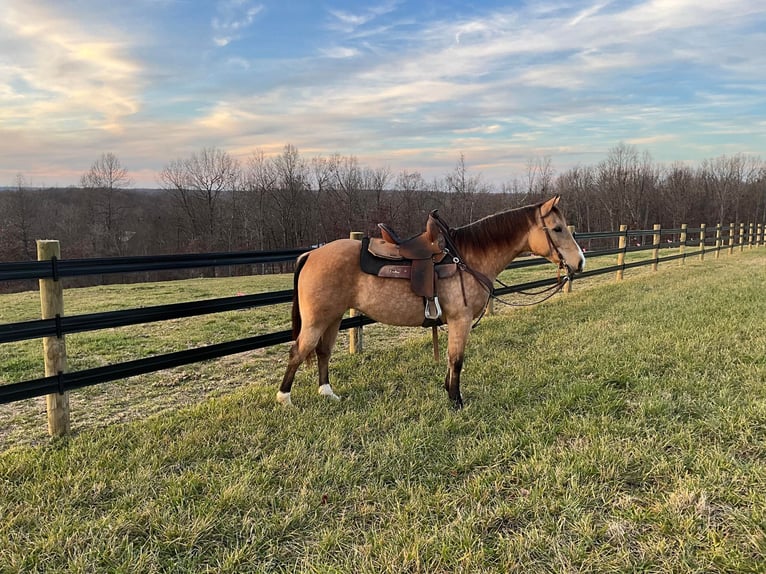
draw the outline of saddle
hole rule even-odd
[[[433,215],[430,214],[424,232],[403,240],[389,225],[378,223],[382,238],[367,238],[367,246],[363,245],[362,254],[362,270],[383,277],[409,279],[412,290],[415,294],[424,298],[424,326],[440,324],[442,312],[436,291],[437,279],[449,277],[456,273],[457,267],[454,262],[444,261],[446,256],[443,239],[440,228]],[[377,264],[366,259],[369,255],[378,260]]]

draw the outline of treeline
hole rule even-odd
[[[66,258],[247,250],[268,250],[310,246],[347,236],[351,230],[375,234],[377,222],[389,222],[403,234],[420,232],[429,211],[437,208],[452,225],[460,225],[500,210],[522,205],[560,193],[565,214],[578,231],[616,230],[620,224],[646,229],[659,222],[663,227],[748,221],[766,222],[766,162],[743,154],[708,159],[695,166],[680,164],[660,165],[631,145],[619,144],[598,165],[574,167],[557,175],[549,157],[530,160],[523,176],[494,187],[469,169],[462,154],[447,175],[427,182],[420,173],[363,166],[354,156],[305,157],[290,144],[277,156],[269,157],[257,151],[242,163],[223,150],[212,148],[169,162],[157,176],[160,190],[133,190],[130,175],[113,153],[104,154],[83,175],[79,187],[63,189],[32,189],[19,174],[13,190],[0,191],[0,261],[35,260],[35,238],[61,239]]]

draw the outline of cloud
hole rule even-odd
[[[0,36],[4,37],[4,49],[11,49],[15,58],[0,60],[3,73],[0,77],[0,121],[3,125],[35,130],[72,130],[86,128],[120,130],[123,119],[137,112],[141,105],[140,89],[142,84],[140,63],[129,55],[128,44],[122,33],[108,26],[99,28],[96,32],[83,21],[22,0],[5,3],[0,20]]]
[[[320,50],[320,53],[329,58],[339,59],[352,58],[360,54],[360,50],[353,48],[338,46],[333,46],[335,47],[324,48]]]
[[[356,33],[359,29],[374,21],[379,17],[390,13],[394,11],[400,2],[398,1],[389,1],[374,5],[365,7],[362,11],[354,12],[338,9],[328,9],[327,12],[330,17],[327,25],[331,30],[338,31],[348,34]]]
[[[217,6],[217,15],[213,18],[211,25],[213,32],[213,41],[218,47],[223,47],[240,38],[244,30],[251,26],[257,17],[265,8],[263,4],[254,4],[247,0],[221,0]]]
[[[499,11],[477,17],[426,22],[418,28],[381,23],[372,12],[332,12],[339,26],[344,26],[343,46],[319,50],[318,55],[339,62],[330,68],[318,60],[284,63],[283,67],[297,69],[289,89],[285,85],[255,94],[229,94],[226,100],[209,108],[197,127],[212,130],[240,151],[267,146],[278,151],[283,143],[292,143],[302,151],[319,150],[353,154],[369,162],[404,161],[398,167],[424,170],[448,158],[450,164],[461,150],[494,180],[535,154],[558,155],[576,163],[623,140],[671,146],[670,134],[700,129],[693,125],[701,110],[713,122],[721,119],[709,109],[710,97],[690,101],[673,96],[671,80],[684,77],[684,66],[706,62],[711,74],[730,61],[735,49],[723,47],[724,54],[709,55],[710,42],[722,44],[718,39],[740,26],[752,9],[744,2],[731,2],[721,9],[705,8],[690,21],[674,4],[653,3],[626,8],[600,3],[574,11],[563,5],[542,15],[529,9]],[[670,83],[647,89],[644,76],[666,69]],[[755,52],[737,63],[745,71],[751,58],[763,58]],[[386,27],[386,34],[361,33]],[[693,86],[689,86],[690,98],[696,98]]]
[[[250,33],[266,9],[252,0],[229,0],[195,11],[195,20],[178,24],[178,5],[160,3],[150,17],[168,27],[166,38],[131,25],[147,15],[116,28],[98,10],[64,11],[52,0],[48,5],[21,0],[8,0],[0,6],[0,129],[0,155],[17,154],[8,141],[23,142],[27,156],[60,154],[57,148],[82,149],[84,170],[104,149],[113,149],[138,171],[212,144],[243,154],[256,148],[279,151],[289,142],[305,153],[350,153],[369,163],[394,162],[393,168],[449,171],[460,151],[492,179],[539,153],[574,161],[589,158],[621,141],[637,142],[687,158],[716,135],[728,135],[727,146],[765,147],[763,131],[766,53],[766,9],[748,0],[726,0],[701,4],[695,0],[573,3],[557,0],[479,11],[471,7],[439,19],[393,1],[345,9],[315,7],[312,22],[296,22],[306,37],[281,51],[276,28],[262,38]],[[211,50],[189,32],[188,25],[227,50]]]

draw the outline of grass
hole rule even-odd
[[[429,336],[420,330],[393,342],[383,338],[400,330],[369,330],[363,355],[337,354],[332,365],[335,390],[345,397],[338,404],[317,397],[313,370],[302,369],[294,387],[295,410],[273,404],[286,349],[201,365],[168,387],[188,394],[208,376],[208,385],[234,378],[241,387],[207,400],[124,424],[84,424],[72,438],[11,447],[0,455],[0,572],[765,572],[766,552],[766,334],[763,329],[766,252],[755,250],[714,261],[667,264],[657,273],[630,271],[621,285],[606,277],[542,305],[485,318],[468,345],[463,386],[466,409],[453,413],[441,384],[444,368],[429,361]],[[228,335],[224,324],[202,337],[237,336],[244,327],[234,323]],[[132,382],[111,385],[113,395],[136,384]],[[170,347],[184,340],[168,334]]]

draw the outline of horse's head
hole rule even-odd
[[[566,270],[568,275],[583,271],[585,264],[585,256],[569,230],[565,219],[557,207],[561,196],[556,196],[539,205],[535,216],[536,221],[529,234],[529,242],[530,250],[537,255],[545,257],[553,263]]]

